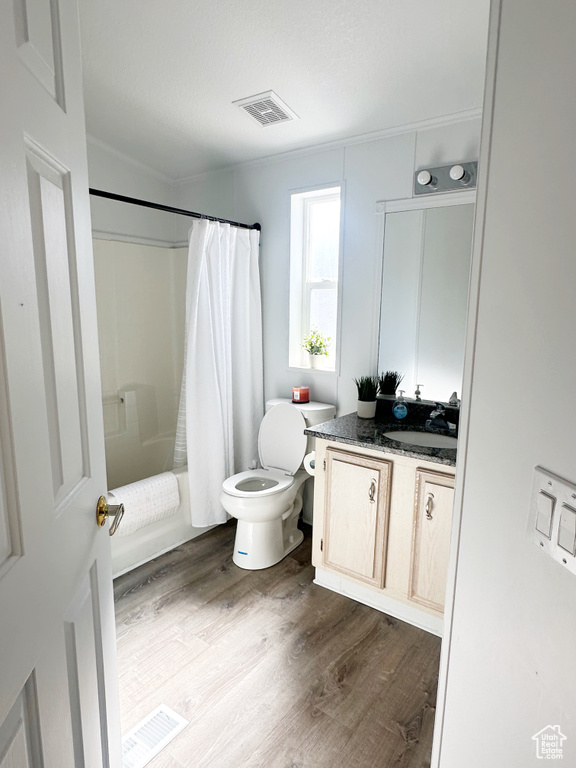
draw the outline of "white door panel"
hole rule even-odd
[[[19,57],[30,72],[56,102],[63,107],[63,86],[62,57],[58,3],[44,0],[14,0],[14,33]]]
[[[96,526],[95,509],[97,498],[106,490],[100,385],[77,14],[74,0],[2,0],[0,7],[0,665],[0,766],[120,766],[120,731],[116,685],[114,623],[108,530]]]
[[[0,305],[0,582],[4,574],[20,555],[22,550],[20,527],[19,503],[16,482],[14,446],[12,436],[11,415],[7,397],[7,377],[4,352],[1,304]]]
[[[99,640],[95,633],[94,618],[95,607],[90,580],[86,578],[80,586],[73,602],[65,616],[66,655],[68,671],[69,690],[72,714],[72,724],[76,765],[102,766],[102,746],[99,735],[106,729],[102,727],[103,720],[99,705],[99,676],[102,672],[97,663]]]
[[[79,338],[80,319],[73,310],[79,306],[75,276],[74,232],[69,179],[67,171],[52,160],[38,147],[32,147],[28,141],[27,154],[27,170],[37,296],[40,325],[46,409],[48,420],[50,456],[56,515],[88,473],[90,468],[84,468],[83,447],[86,443],[85,397],[80,385],[79,367],[82,363],[81,342]]]
[[[24,686],[10,712],[0,727],[0,768],[35,768],[35,766],[40,765],[41,745],[35,680],[33,675]]]

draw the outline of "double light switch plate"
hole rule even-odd
[[[576,575],[576,485],[561,478],[540,467],[536,467],[533,481],[530,516],[528,533],[534,543],[553,559]]]

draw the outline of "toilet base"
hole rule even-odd
[[[298,514],[291,519],[284,521],[280,519],[264,522],[254,523],[238,520],[234,548],[233,561],[238,567],[249,570],[258,570],[270,567],[279,562],[298,546],[302,543],[304,536],[303,532],[297,528]]]

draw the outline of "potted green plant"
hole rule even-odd
[[[326,337],[316,328],[312,328],[304,338],[301,346],[309,352],[309,357],[310,367],[314,369],[318,368],[320,361],[323,356],[328,356],[328,346],[331,340],[331,337]]]
[[[374,418],[376,411],[376,397],[378,389],[379,381],[377,376],[363,376],[358,379],[354,379],[358,392],[357,412],[359,418]]]
[[[389,395],[394,396],[398,388],[404,377],[403,375],[396,371],[386,371],[386,373],[381,373],[379,379],[379,394],[384,395]]]

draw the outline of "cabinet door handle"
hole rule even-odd
[[[376,482],[373,478],[370,485],[369,494],[369,500],[372,504],[373,503],[375,502],[376,490]]]
[[[430,492],[429,492],[425,508],[426,517],[428,520],[432,520],[433,518],[432,514],[434,494]]]

